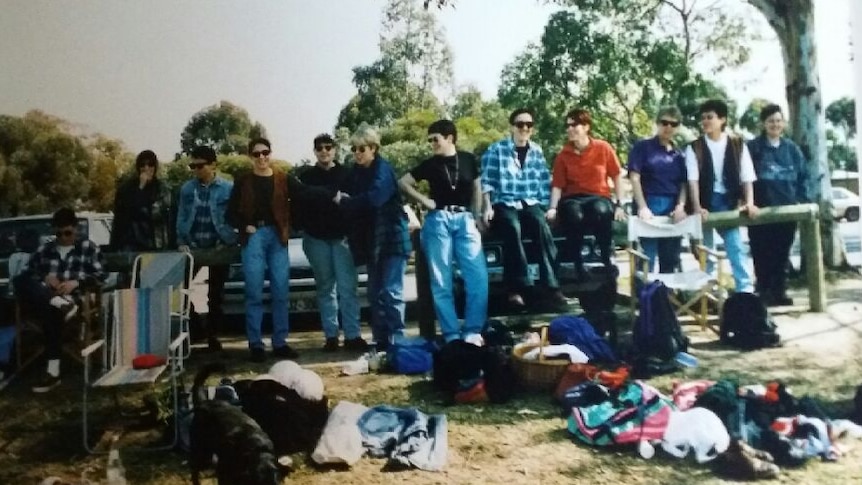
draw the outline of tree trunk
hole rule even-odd
[[[832,216],[831,176],[828,165],[825,132],[825,119],[817,67],[817,57],[813,0],[748,0],[749,3],[761,11],[775,31],[782,47],[786,84],[786,93],[789,109],[789,119],[793,139],[799,146],[810,165],[812,184],[820,209],[823,238],[824,260],[828,266],[837,267],[843,262],[843,253],[838,230]]]

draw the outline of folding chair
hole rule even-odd
[[[3,302],[12,306],[15,327],[14,348],[14,371],[5,377],[0,383],[0,389],[5,388],[11,381],[32,364],[36,362],[44,352],[40,322],[31,315],[32,312],[28,304],[21,302],[14,293],[13,280],[26,268],[30,255],[26,253],[13,253],[9,259],[9,275],[8,294],[1,296],[7,301]],[[102,285],[98,284],[82,287],[81,305],[77,314],[64,328],[63,351],[79,362],[83,362],[79,354],[81,349],[88,346],[103,332],[104,326],[102,322],[103,312]]]
[[[672,238],[689,236],[697,240],[702,240],[702,228],[699,216],[693,215],[676,224],[668,217],[655,217],[649,220],[644,220],[634,216],[628,217],[628,238],[632,248],[628,250],[631,270],[631,296],[630,303],[632,315],[636,317],[638,287],[652,281],[659,280],[672,291],[670,298],[678,316],[691,319],[703,329],[709,328],[718,333],[718,324],[725,294],[721,284],[723,280],[723,254],[701,245],[697,246],[699,268],[673,273],[650,272],[648,255],[636,249],[641,237],[658,238]],[[717,271],[715,277],[706,271],[708,257],[715,258]],[[709,301],[715,302],[718,310],[713,316],[709,312]]]
[[[138,288],[172,287],[174,291],[171,302],[171,321],[177,323],[178,329],[174,334],[189,333],[189,324],[191,312],[191,298],[189,286],[193,279],[194,263],[193,256],[188,252],[175,252],[142,253],[137,256],[133,262],[131,287]],[[191,348],[188,341],[182,349],[184,360],[190,356]]]
[[[84,359],[83,418],[83,446],[91,453],[95,452],[89,441],[89,395],[92,388],[117,388],[128,385],[155,384],[166,369],[170,369],[168,379],[171,388],[174,416],[178,416],[179,400],[178,375],[182,370],[182,346],[188,339],[188,333],[182,332],[171,341],[171,304],[173,289],[166,287],[115,290],[112,295],[113,307],[111,327],[108,338],[99,340],[82,351],[81,355]],[[89,359],[100,347],[107,356],[108,364],[107,372],[91,382]],[[164,359],[163,363],[147,368],[134,369],[133,360],[145,353]],[[178,440],[178,419],[174,419],[174,438],[170,444],[152,449],[172,449]]]

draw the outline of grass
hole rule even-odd
[[[439,474],[419,471],[383,472],[384,460],[364,458],[349,471],[319,470],[309,465],[301,455],[293,457],[298,466],[285,483],[359,485],[372,483],[417,485],[499,483],[584,484],[607,483],[636,484],[688,484],[707,485],[728,483],[707,466],[698,465],[692,460],[679,461],[660,452],[650,461],[639,459],[632,449],[595,449],[572,441],[556,406],[548,395],[523,394],[504,405],[447,405],[423,376],[373,375],[339,376],[341,363],[328,361],[330,355],[315,351],[323,341],[318,333],[295,334],[296,346],[302,353],[301,361],[322,375],[331,401],[348,400],[370,405],[415,406],[428,413],[445,413],[448,419],[449,467]],[[796,396],[814,395],[830,415],[843,418],[852,410],[852,398],[862,370],[862,322],[858,317],[841,327],[825,327],[813,337],[803,337],[815,329],[803,328],[807,320],[780,316],[779,328],[804,335],[788,339],[784,347],[744,353],[717,345],[712,335],[686,328],[693,341],[691,352],[699,358],[699,367],[649,381],[667,393],[676,379],[733,378],[742,383],[760,383],[777,378],[784,380]],[[80,370],[66,363],[63,386],[49,395],[35,396],[29,392],[35,371],[5,390],[0,403],[0,484],[37,483],[50,474],[76,480],[83,472],[92,478],[104,477],[105,455],[88,455],[81,446]],[[172,452],[134,452],[127,450],[121,453],[129,482],[138,485],[187,484],[189,475],[183,454]],[[852,447],[838,463],[822,463],[814,458],[802,469],[784,470],[779,480],[765,483],[850,484],[862,481],[862,442],[846,442]],[[143,388],[117,395],[121,405],[118,409],[110,393],[100,393],[94,413],[97,428],[110,427],[121,410],[140,405],[152,389]],[[266,371],[268,366],[246,363],[243,344],[238,337],[225,353],[224,360],[233,374],[243,376]],[[154,439],[154,433],[131,429],[123,436],[123,443]],[[207,358],[207,354],[195,351],[186,381]],[[337,354],[344,360],[350,354]]]

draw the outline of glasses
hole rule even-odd
[[[59,230],[55,233],[57,237],[69,237],[73,235],[74,235],[75,231],[72,229],[66,229],[64,230]]]
[[[662,126],[667,127],[672,127],[677,128],[680,124],[680,122],[671,120],[661,119],[663,120],[659,120],[659,122]]]
[[[441,140],[441,138],[439,137],[433,136],[427,138],[428,143],[439,143]]]
[[[268,157],[271,153],[271,150],[266,149],[268,150],[256,151],[251,152],[251,156],[254,158]]]
[[[713,114],[709,113],[711,114],[705,114],[701,115],[701,119],[704,120],[711,120],[717,118],[717,116]]]
[[[512,124],[519,129],[525,129],[523,128],[532,129],[534,125],[534,122],[530,121],[517,121]]]
[[[203,168],[203,167],[208,164],[204,163],[189,163],[188,166],[191,170],[195,170]]]
[[[364,153],[365,152],[367,147],[364,145],[360,146],[352,146],[351,148],[351,152],[357,153],[356,152],[360,153]]]
[[[321,145],[315,148],[318,151],[330,151],[334,148],[333,145]]]
[[[579,125],[581,123],[573,122],[566,122],[565,125],[568,129],[569,127],[573,128]]]

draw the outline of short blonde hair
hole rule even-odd
[[[373,147],[375,151],[379,149],[380,145],[380,136],[376,128],[371,126],[366,123],[362,123],[350,138],[350,143],[354,146],[366,146]]]
[[[660,108],[656,117],[657,122],[661,120],[664,116],[670,117],[678,121],[682,121],[682,116],[681,112],[678,107],[674,106],[665,106]]]

